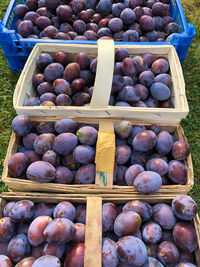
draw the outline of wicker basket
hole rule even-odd
[[[29,57],[15,89],[13,100],[13,104],[15,109],[18,114],[26,114],[30,116],[70,116],[81,117],[114,118],[129,118],[141,121],[146,121],[148,117],[153,122],[180,122],[181,119],[186,117],[189,111],[187,100],[185,94],[185,85],[181,65],[174,47],[169,45],[154,46],[152,45],[126,45],[122,47],[127,49],[131,55],[141,55],[145,53],[153,53],[156,55],[163,56],[167,58],[169,62],[171,75],[173,84],[171,91],[172,101],[174,105],[174,108],[153,108],[131,107],[108,106],[112,84],[114,64],[114,51],[121,46],[114,44],[113,40],[99,40],[98,45],[86,45],[84,46],[72,44],[58,45],[60,44],[37,44],[32,51]],[[32,81],[33,76],[37,73],[36,59],[43,52],[47,52],[54,55],[57,51],[62,51],[68,54],[71,59],[75,58],[76,53],[83,52],[87,53],[91,56],[98,56],[98,63],[95,81],[93,94],[90,105],[81,107],[73,106],[55,106],[51,107],[43,106],[23,106],[25,99],[30,96],[32,97],[36,95],[36,91],[33,86]]]
[[[12,133],[4,165],[2,177],[3,182],[13,191],[24,191],[28,192],[32,191],[43,192],[78,193],[97,194],[101,193],[118,194],[129,194],[138,195],[138,193],[133,186],[125,186],[113,185],[113,175],[115,155],[115,138],[113,130],[114,124],[117,120],[98,119],[86,118],[76,118],[77,123],[85,123],[96,126],[99,128],[96,150],[96,175],[95,184],[89,184],[85,185],[81,184],[67,184],[45,183],[40,183],[29,180],[14,178],[10,178],[8,170],[8,160],[17,150],[19,142],[19,137],[14,132]],[[177,194],[189,192],[193,185],[194,181],[193,168],[191,156],[190,154],[185,161],[185,165],[187,169],[187,174],[188,178],[185,185],[166,185],[161,187],[157,194]],[[176,138],[179,140],[187,140],[181,127],[175,124],[157,124],[163,129],[175,134]],[[55,122],[59,118],[30,117],[33,123],[49,121]],[[140,125],[144,125],[147,126],[151,124],[147,123],[140,123]],[[130,120],[132,124],[138,125],[138,123]]]
[[[110,195],[96,196],[82,195],[81,197],[78,195],[48,194],[32,193],[24,193],[20,192],[16,193],[11,192],[9,193],[2,193],[0,200],[0,216],[2,216],[2,212],[3,208],[8,201],[27,199],[34,202],[38,202],[57,203],[63,201],[69,201],[73,203],[87,203],[86,226],[85,248],[84,261],[84,267],[102,267],[102,203],[107,202],[118,204],[124,204],[131,200],[141,200],[146,201],[150,204],[163,203],[171,203],[175,195],[171,195],[165,196],[161,195],[151,196],[119,196]],[[199,217],[197,214],[192,223],[195,227],[198,239],[198,247],[195,251],[195,255],[196,263],[197,267],[200,267],[200,222]]]

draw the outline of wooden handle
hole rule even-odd
[[[113,186],[113,173],[114,169],[115,153],[115,141],[114,126],[114,122],[112,121],[101,121],[100,119],[99,123],[98,140],[97,138],[96,153],[95,161],[96,165],[96,172],[95,185],[102,188],[112,188]]]
[[[98,40],[98,59],[96,75],[93,94],[92,97],[90,105],[91,108],[103,107],[107,107],[109,102],[112,84],[114,68],[114,41],[112,40]]]
[[[102,201],[101,197],[89,197],[87,198],[86,219],[86,223],[85,242],[84,263],[84,267],[89,267],[102,266],[102,255],[101,257],[102,251]]]

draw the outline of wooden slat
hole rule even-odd
[[[102,199],[99,197],[88,197],[87,200],[86,226],[85,239],[85,247],[84,262],[84,266],[91,267],[95,267],[93,266],[100,267],[101,265],[102,259],[101,255],[102,251]]]
[[[90,106],[91,109],[99,107],[101,108],[103,107],[107,107],[109,102],[112,85],[113,76],[114,68],[114,41],[112,40],[98,40],[98,61],[95,80],[94,86],[94,90],[93,92],[91,101]]]
[[[96,155],[95,159],[96,167],[96,177],[95,182],[96,186],[101,187],[110,188],[110,190],[113,186],[113,173],[114,169],[115,153],[115,140],[114,127],[114,123],[111,121],[99,121],[99,127],[97,143],[96,150]]]

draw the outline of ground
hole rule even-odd
[[[190,113],[186,119],[182,120],[181,124],[185,132],[185,134],[188,139],[191,149],[195,179],[195,185],[190,193],[198,203],[200,207],[200,200],[199,196],[200,188],[200,41],[200,4],[199,0],[181,0],[187,19],[188,23],[194,23],[197,32],[183,65],[183,70],[186,86],[186,93],[190,109]],[[12,99],[15,86],[19,75],[17,74],[12,74],[9,70],[6,60],[1,50],[0,51],[0,108],[1,112],[0,119],[0,178],[3,167],[3,163],[11,133],[11,121],[15,114],[13,107]],[[0,1],[0,19],[2,19],[8,6],[9,0],[4,1]],[[0,192],[7,191],[7,187],[2,183],[0,186]]]

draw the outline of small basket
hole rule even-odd
[[[114,62],[114,51],[121,46],[114,44],[113,40],[99,40],[97,46],[88,45],[83,47],[80,45],[69,45],[38,44],[33,50],[29,57],[16,86],[13,99],[13,104],[17,114],[25,114],[29,116],[69,116],[80,117],[115,118],[129,118],[140,121],[147,121],[147,117],[152,123],[167,122],[174,122],[178,123],[181,119],[186,117],[189,111],[189,109],[185,93],[185,85],[181,66],[176,52],[173,46],[165,45],[158,46],[148,45],[144,46],[138,45],[133,46],[129,45],[124,46],[132,56],[137,55],[141,55],[147,53],[152,53],[159,56],[163,56],[168,58],[172,80],[171,96],[174,107],[172,108],[155,108],[133,107],[128,107],[110,106],[109,102],[112,85]],[[27,98],[36,96],[36,90],[32,83],[32,79],[37,72],[37,67],[36,63],[38,55],[44,52],[54,54],[59,51],[62,51],[68,54],[71,59],[74,59],[76,54],[80,52],[84,52],[92,56],[98,55],[98,62],[92,98],[89,106],[24,106],[24,102]]]

